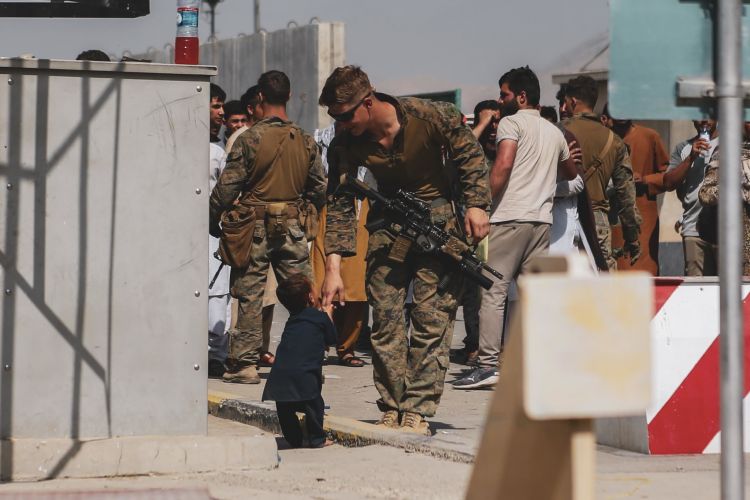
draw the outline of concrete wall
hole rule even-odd
[[[2,283],[0,367],[0,446],[12,448],[12,438],[90,438],[139,435],[194,435],[206,433],[206,403],[208,244],[208,83],[214,69],[146,64],[11,59],[0,61],[0,183],[0,279]],[[11,454],[6,452],[0,461],[0,476],[7,477]]]
[[[202,44],[200,50],[200,64],[217,66],[218,74],[212,80],[225,90],[229,99],[238,99],[248,88],[256,83],[258,78],[263,72],[274,69],[284,71],[291,79],[292,95],[288,108],[289,117],[309,132],[330,124],[330,119],[317,103],[323,84],[335,67],[343,65],[345,58],[344,23],[319,23],[270,32],[265,32]],[[167,47],[160,51],[153,51],[137,56],[161,63],[171,63],[173,59],[173,48]]]

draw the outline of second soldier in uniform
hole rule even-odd
[[[338,67],[326,81],[319,100],[341,129],[328,150],[329,184],[327,227],[325,239],[326,273],[322,291],[324,305],[345,300],[339,268],[341,257],[355,253],[355,203],[352,195],[334,191],[340,179],[347,173],[354,173],[359,164],[369,168],[384,196],[393,196],[397,189],[408,191],[430,204],[433,222],[456,234],[462,230],[476,242],[488,233],[489,226],[487,212],[490,202],[487,165],[481,148],[454,105],[411,98],[397,98],[374,91],[366,74],[357,66]],[[367,256],[366,288],[373,315],[372,336],[375,385],[381,396],[379,406],[383,414],[378,424],[427,435],[431,432],[425,418],[434,415],[442,393],[457,306],[462,290],[463,279],[452,263],[431,255],[408,255],[403,264],[388,259],[394,237],[383,229],[370,234]],[[459,228],[452,206],[451,186],[452,178],[445,167],[444,151],[452,160],[467,209],[463,227]],[[407,289],[413,280],[414,306],[411,313],[412,336],[408,339],[403,316]],[[438,290],[438,280],[448,273],[451,277],[446,290]]]
[[[641,218],[635,205],[635,187],[632,168],[627,148],[621,139],[610,130],[601,124],[599,116],[592,112],[598,97],[596,82],[591,77],[581,76],[570,81],[562,90],[564,105],[562,111],[571,113],[572,117],[563,122],[563,126],[575,135],[580,145],[583,156],[583,178],[591,200],[599,243],[610,270],[617,270],[616,260],[613,254],[611,242],[611,230],[608,216],[613,206],[610,202],[607,187],[611,180],[613,187],[612,193],[617,207],[617,214],[622,224],[625,243],[623,250],[633,264],[639,259],[641,252],[639,241]]]
[[[230,331],[230,344],[227,371],[223,377],[226,382],[245,383],[261,383],[257,371],[261,348],[262,302],[268,268],[272,265],[278,279],[286,279],[296,271],[310,276],[309,254],[303,219],[313,206],[319,210],[324,203],[326,183],[317,147],[313,138],[287,119],[286,104],[290,96],[290,83],[288,77],[280,71],[270,71],[262,74],[258,81],[260,100],[264,118],[237,138],[227,158],[226,166],[210,196],[210,209],[212,233],[217,233],[219,220],[224,212],[233,209],[235,202],[253,212],[252,241],[246,266],[232,268],[232,295],[238,299],[239,309],[236,329]]]

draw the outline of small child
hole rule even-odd
[[[278,283],[277,294],[279,301],[289,310],[290,316],[284,328],[281,340],[277,349],[275,362],[271,369],[263,394],[262,399],[276,401],[278,419],[285,439],[293,448],[302,447],[303,437],[296,412],[303,412],[305,416],[305,424],[308,432],[310,447],[317,448],[333,444],[326,437],[323,429],[324,403],[321,392],[323,382],[322,365],[327,347],[336,345],[337,337],[334,326],[330,318],[331,310],[327,314],[315,308],[316,302],[311,281],[303,274],[295,274]]]

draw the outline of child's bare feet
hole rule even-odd
[[[333,441],[329,439],[324,439],[326,440],[315,445],[311,445],[311,448],[321,448],[330,446],[334,444],[334,442]]]

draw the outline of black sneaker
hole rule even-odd
[[[475,389],[494,386],[497,382],[499,378],[498,371],[496,368],[477,368],[468,375],[453,382],[454,389]]]

